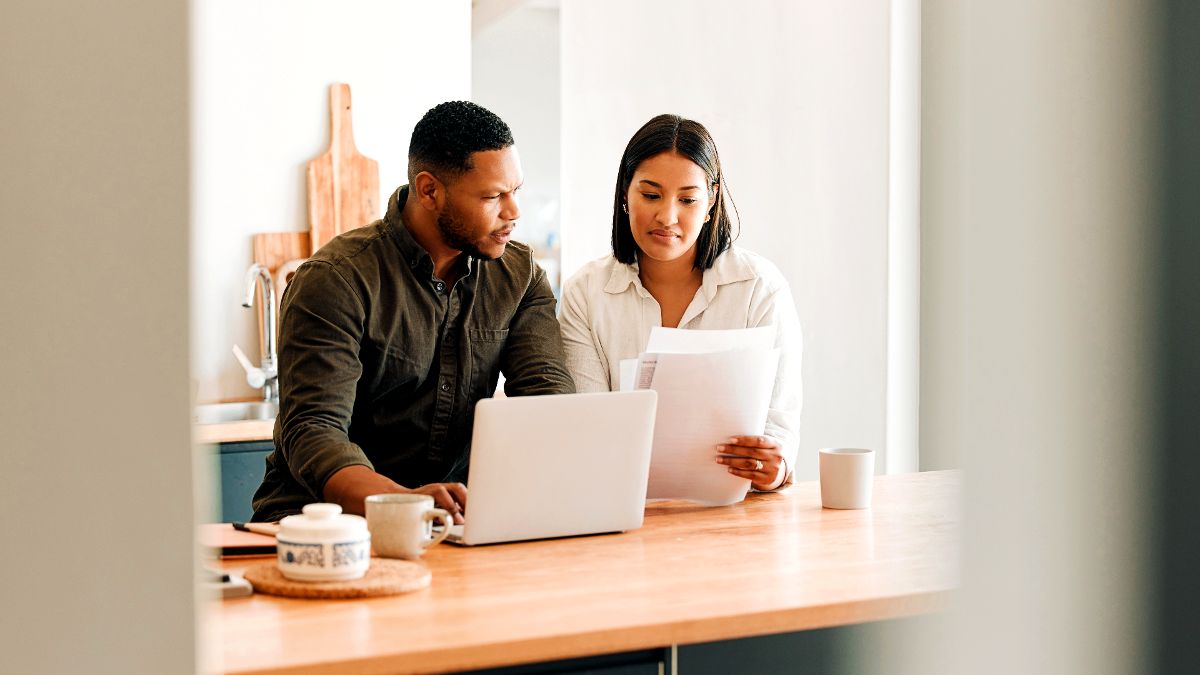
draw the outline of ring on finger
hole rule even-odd
[[[755,462],[756,462],[755,471],[760,471],[763,469],[764,465],[763,461],[759,459],[756,459]]]

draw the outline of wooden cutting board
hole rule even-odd
[[[379,218],[379,186],[378,163],[358,153],[353,141],[350,87],[342,82],[330,86],[330,147],[325,153],[307,164],[307,193],[312,253],[334,237],[348,230],[363,226]]]
[[[309,258],[311,251],[311,239],[310,232],[301,232],[279,232],[263,233],[254,235],[252,241],[253,258],[254,262],[264,265],[271,273],[273,277],[280,266],[289,260]],[[282,290],[277,288],[276,292],[281,294]]]
[[[309,231],[300,232],[276,232],[255,234],[252,239],[253,261],[267,267],[273,280],[280,267],[289,261],[308,258],[311,252],[312,240]],[[277,281],[275,287],[275,315],[277,323],[281,318],[280,309],[284,287]],[[262,315],[256,311],[259,318],[257,322],[260,350],[265,342],[264,329],[262,322]]]

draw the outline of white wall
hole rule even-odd
[[[482,27],[477,26],[472,43],[472,100],[498,114],[512,129],[520,155],[525,180],[520,196],[522,215],[514,237],[535,247],[553,282],[557,280],[557,242],[560,213],[560,90],[559,15],[557,6],[540,3],[532,6],[521,6]]]
[[[920,335],[920,299],[921,93],[921,0],[891,0],[889,103],[889,162],[887,271],[887,332],[886,473],[901,473],[919,470]]]
[[[816,0],[743,3],[674,0],[563,3],[561,10],[563,69],[563,275],[609,251],[612,195],[620,155],[631,135],[649,118],[663,112],[677,113],[705,123],[718,143],[730,190],[745,225],[737,244],[764,254],[780,266],[792,286],[805,333],[805,406],[800,437],[799,478],[816,478],[816,448],[834,445],[870,447],[885,451],[889,78],[889,3],[885,0],[845,3]]]
[[[194,544],[188,378],[188,3],[182,0],[79,2],[70,0],[14,0],[5,3],[0,29],[0,77],[5,93],[0,108],[0,143],[6,160],[0,170],[0,218],[6,254],[0,273],[0,426],[3,430],[0,502],[4,546],[0,561],[0,670],[9,673],[188,673],[195,669]]]
[[[354,136],[359,152],[380,162],[381,211],[393,189],[406,181],[408,141],[416,121],[437,102],[470,98],[470,4],[465,0],[426,2],[414,0],[203,0],[195,3],[192,28],[193,62],[194,324],[197,330],[193,369],[202,401],[254,395],[230,351],[235,341],[256,360],[258,352],[256,310],[242,309],[244,271],[251,262],[251,236],[259,232],[308,230],[305,184],[305,164],[328,148],[328,86],[336,81],[350,83],[354,110]]]

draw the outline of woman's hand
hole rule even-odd
[[[758,490],[769,490],[778,487],[785,478],[786,466],[779,443],[771,437],[754,435],[732,436],[727,443],[717,446],[716,463],[727,465],[731,474],[751,480],[751,486]]]

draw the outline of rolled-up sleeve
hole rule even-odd
[[[279,354],[280,390],[280,451],[293,478],[317,498],[321,497],[325,483],[337,470],[353,465],[373,467],[362,449],[350,440],[348,435],[358,382],[363,370],[359,352],[365,321],[365,309],[361,298],[332,265],[322,261],[310,261],[299,269],[287,289],[282,307]]]
[[[504,394],[511,396],[575,393],[575,385],[565,366],[563,347],[558,320],[555,315],[556,302],[543,269],[531,261],[530,282],[509,325],[509,333],[501,358],[500,367],[505,377]]]
[[[770,295],[761,307],[762,313],[755,326],[776,325],[776,345],[780,350],[780,358],[764,433],[779,441],[789,470],[778,489],[792,483],[798,454],[799,428],[803,399],[802,367],[803,337],[798,316],[792,296],[787,286],[783,286]]]

